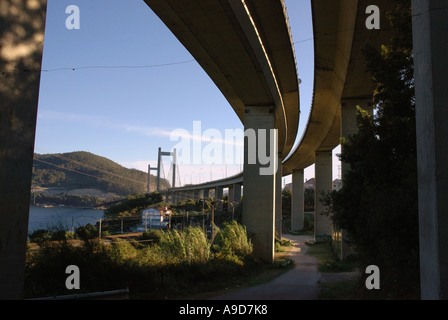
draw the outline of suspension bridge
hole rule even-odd
[[[294,228],[299,228],[303,217],[303,169],[315,163],[316,195],[332,189],[331,150],[339,143],[339,139],[353,133],[356,106],[369,107],[368,102],[374,90],[361,55],[366,43],[378,48],[389,36],[386,21],[379,30],[366,28],[366,8],[374,4],[386,13],[392,1],[380,0],[311,0],[313,15],[315,57],[314,101],[308,122],[298,147],[294,147],[300,114],[299,89],[296,61],[285,5],[282,0],[144,0],[192,55],[221,91],[246,129],[278,130],[278,137],[268,146],[276,154],[280,170],[276,174],[263,176],[258,173],[265,166],[259,161],[252,165],[247,162],[248,151],[246,144],[243,174],[199,185],[178,187],[175,178],[177,167],[171,172],[173,188],[161,190],[171,202],[182,196],[202,192],[202,198],[213,188],[219,198],[223,187],[233,188],[233,201],[237,201],[244,182],[243,222],[249,233],[254,234],[254,254],[267,262],[274,262],[274,234],[281,218],[281,177],[292,174],[293,183],[292,214]],[[46,1],[7,1],[0,9],[1,40],[8,45],[13,38],[17,49],[1,47],[0,58],[7,80],[0,83],[2,102],[0,127],[1,145],[0,187],[2,220],[0,227],[0,297],[12,299],[22,297],[34,140],[40,80],[40,72],[28,72],[41,69],[46,6]],[[448,223],[446,194],[447,148],[443,137],[447,136],[447,68],[446,57],[448,53],[446,8],[441,0],[412,0],[413,10],[414,46],[419,175],[420,232],[422,295],[423,299],[446,299],[448,293],[448,243],[445,227]],[[332,234],[330,218],[315,214],[315,234]],[[20,19],[11,19],[13,11],[21,14]],[[324,210],[316,200],[316,213]],[[27,72],[12,73],[19,66]],[[342,166],[342,179],[346,169]]]

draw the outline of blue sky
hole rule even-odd
[[[170,132],[179,128],[193,132],[193,121],[201,121],[203,131],[207,129],[218,129],[224,135],[225,129],[243,129],[242,124],[222,94],[189,53],[142,0],[48,0],[47,17],[35,149],[36,153],[59,153],[75,151],[88,151],[108,158],[125,166],[145,170],[148,164],[156,165],[158,147],[170,152],[176,142],[170,140]],[[299,75],[302,80],[301,88],[301,107],[300,136],[304,129],[310,109],[313,85],[313,48],[310,0],[286,0],[295,46]],[[235,173],[240,169],[239,165],[202,166],[180,167],[181,183],[197,183]],[[65,22],[69,14],[65,13],[66,7],[74,4],[80,8],[80,29],[66,29]],[[314,176],[313,170],[306,170],[306,178]],[[169,168],[164,167],[167,176]]]

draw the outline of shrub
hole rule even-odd
[[[149,240],[153,240],[154,243],[159,243],[162,236],[162,231],[160,230],[152,230],[148,231],[145,231],[140,238],[140,239],[144,241]]]
[[[76,235],[82,240],[89,240],[94,238],[98,236],[98,231],[96,227],[91,224],[87,224],[86,226],[82,226],[77,229],[76,231]]]
[[[51,236],[51,240],[58,241],[63,241],[67,240],[66,235],[66,231],[62,230],[57,231],[53,232],[52,232]]]
[[[47,230],[41,229],[39,229],[34,231],[29,235],[30,241],[31,242],[38,243],[39,245],[50,240],[51,238],[51,233]]]
[[[235,255],[242,258],[252,253],[253,249],[253,246],[250,240],[248,239],[246,229],[243,225],[238,224],[235,220],[224,224],[223,228],[219,231],[216,238],[216,242],[214,248],[216,250],[219,257],[227,257],[229,258]]]
[[[208,261],[210,257],[210,245],[204,232],[198,227],[189,227],[183,232],[178,232],[177,230],[169,231],[161,231],[161,237],[159,243],[161,251],[163,252],[168,263],[180,263],[184,262],[190,264],[195,262],[204,263]]]
[[[117,262],[121,263],[129,259],[134,258],[137,256],[137,249],[129,242],[125,240],[122,240],[118,239],[114,241],[113,240],[111,247],[110,254],[111,258]]]

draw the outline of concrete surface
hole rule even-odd
[[[216,297],[210,300],[317,300],[320,290],[318,282],[321,280],[322,274],[317,269],[318,262],[316,258],[306,254],[308,248],[305,243],[307,240],[313,240],[313,236],[297,236],[285,233],[283,239],[290,240],[293,242],[294,246],[289,253],[290,257],[295,263],[295,267],[270,282],[249,288]]]
[[[431,300],[448,299],[448,235],[446,231],[448,227],[448,197],[446,196],[448,188],[448,155],[446,138],[448,134],[448,127],[446,123],[448,116],[447,102],[448,103],[447,79],[448,63],[446,58],[448,53],[448,44],[446,40],[446,35],[448,31],[448,13],[447,2],[442,0],[413,0],[413,27],[416,103],[417,146],[419,209],[421,296],[423,300]]]

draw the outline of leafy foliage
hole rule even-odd
[[[201,285],[216,290],[216,274],[221,279],[244,275],[246,263],[256,264],[249,258],[251,252],[247,246],[245,229],[234,222],[227,226],[220,236],[220,241],[229,245],[230,251],[239,255],[236,260],[234,254],[224,258],[228,251],[212,250],[210,242],[205,233],[199,227],[190,227],[183,231],[159,231],[143,235],[158,240],[142,244],[135,241],[114,240],[110,245],[89,239],[89,232],[94,230],[92,225],[84,228],[85,235],[83,244],[72,245],[67,241],[41,246],[37,252],[33,253],[28,252],[26,268],[25,291],[27,298],[74,294],[65,288],[66,277],[65,268],[69,265],[77,265],[82,271],[82,284],[80,292],[94,292],[121,289],[129,286],[131,297],[140,298],[162,299],[166,296],[174,297],[178,294],[185,296],[185,292],[201,292]],[[41,232],[35,236],[47,236]]]
[[[64,205],[76,207],[83,207],[88,208],[101,206],[105,201],[106,203],[110,200],[103,200],[96,196],[88,195],[82,195],[84,196],[79,195],[59,194],[58,195],[54,194],[33,193],[30,202],[37,204],[43,204]]]
[[[247,236],[246,228],[242,225],[238,224],[235,220],[224,224],[223,228],[219,231],[216,238],[214,247],[217,252],[219,257],[227,257],[231,256],[244,257],[252,253],[253,249],[253,246],[250,240]]]
[[[126,200],[105,210],[105,215],[116,215],[125,213],[128,214],[140,214],[141,210],[145,209],[150,206],[163,202],[163,197],[157,192],[149,194],[137,194],[130,196],[128,196]]]
[[[342,152],[341,159],[350,168],[343,178],[344,182],[343,187],[340,191],[334,191],[328,200],[335,225],[346,230],[350,238],[359,250],[363,270],[367,265],[377,265],[381,271],[381,293],[386,297],[418,296],[419,290],[418,224],[416,142],[411,21],[410,0],[396,0],[396,9],[389,16],[394,31],[390,43],[383,45],[380,51],[369,47],[365,52],[368,69],[376,86],[373,102],[376,107],[376,116],[372,117],[364,110],[358,109],[358,122],[359,132],[342,142]]]

